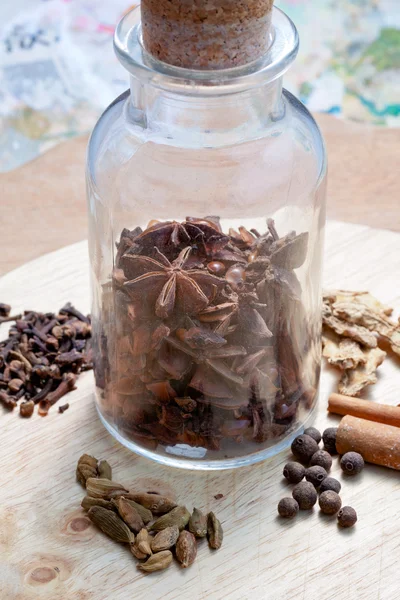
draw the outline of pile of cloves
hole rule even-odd
[[[95,457],[85,454],[78,461],[76,473],[78,481],[86,488],[87,495],[83,498],[81,505],[88,513],[89,518],[101,531],[117,542],[127,544],[131,552],[140,562],[137,568],[148,573],[165,569],[173,562],[173,555],[184,569],[191,565],[196,558],[198,541],[207,537],[210,549],[220,549],[223,539],[223,531],[220,522],[212,511],[206,515],[195,507],[191,514],[185,506],[180,506],[174,501],[153,491],[147,492],[135,492],[112,480],[112,468],[106,460],[98,461]]]
[[[81,371],[92,369],[91,330],[90,316],[85,316],[68,302],[57,314],[26,311],[22,314],[11,315],[11,307],[6,304],[0,304],[0,324],[13,321],[8,334],[8,338],[0,342],[0,402],[7,410],[15,410],[20,399],[19,410],[21,417],[31,417],[37,404],[40,416],[46,416],[50,408],[75,387],[77,377]],[[69,405],[65,404],[59,407],[59,412],[63,414]]]

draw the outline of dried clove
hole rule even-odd
[[[30,416],[31,402],[39,406],[38,413],[42,416],[47,415],[50,408],[62,397],[75,388],[76,378],[81,371],[92,368],[92,359],[90,347],[91,326],[90,317],[86,317],[69,304],[65,306],[59,314],[25,311],[23,315],[18,315],[14,318],[10,317],[10,309],[9,305],[0,304],[0,319],[15,320],[15,324],[10,327],[8,340],[0,341],[0,401],[7,409],[13,409],[22,398],[20,414]],[[65,404],[59,412],[63,413],[70,405]]]

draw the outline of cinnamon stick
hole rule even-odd
[[[378,403],[334,393],[329,396],[328,405],[328,411],[340,415],[350,415],[364,419],[398,427],[400,427],[400,407]]]
[[[341,420],[337,434],[336,447],[339,454],[343,454],[350,451],[354,451],[360,453],[366,462],[388,467],[393,469],[400,470],[400,429],[396,427],[359,418],[348,415]]]

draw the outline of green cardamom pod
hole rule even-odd
[[[152,552],[156,553],[162,551],[167,550],[173,547],[176,543],[178,539],[179,535],[179,529],[176,525],[171,527],[168,527],[157,533],[151,542],[151,548]]]
[[[218,520],[213,512],[209,512],[207,519],[207,525],[208,541],[210,548],[214,549],[218,549],[221,547],[223,539],[223,532],[221,524],[219,520]]]
[[[122,496],[112,501],[116,506],[120,516],[123,520],[134,533],[137,533],[144,528],[144,523],[140,515],[136,509]]]
[[[127,495],[125,495],[126,499],[132,500],[138,503],[155,514],[162,514],[166,513],[170,511],[178,505],[175,502],[168,498],[157,494],[151,493],[130,493]]]
[[[194,535],[188,531],[182,530],[180,534],[176,544],[176,556],[177,560],[181,563],[182,567],[186,568],[191,565],[194,561],[196,557],[197,553],[197,543]]]
[[[114,510],[113,502],[106,500],[102,498],[93,498],[89,496],[85,496],[82,501],[81,505],[84,510],[88,511],[94,506],[99,506],[106,509],[110,510]]]
[[[171,564],[173,557],[171,551],[167,550],[152,555],[145,563],[138,565],[139,569],[146,572],[152,572],[162,570],[166,568]]]
[[[137,545],[138,549],[138,550],[146,555],[152,555],[151,544],[152,539],[147,529],[143,528],[137,535],[136,537],[136,541],[135,545]]]
[[[88,515],[92,522],[107,535],[115,541],[129,544],[133,544],[135,540],[135,537],[128,527],[115,512],[98,506],[94,506],[88,511]]]
[[[148,558],[148,554],[141,551],[135,541],[135,544],[131,545],[130,548],[132,554],[139,560],[143,560]]]
[[[128,491],[120,484],[107,479],[93,478],[89,478],[86,483],[87,494],[92,497],[96,497],[101,498],[108,499],[112,493],[118,491],[121,495],[123,492],[128,493]]]
[[[168,513],[163,515],[152,524],[149,528],[150,531],[160,531],[168,527],[177,526],[179,530],[184,529],[188,522],[190,518],[190,514],[186,507],[176,507]]]
[[[123,497],[124,497],[125,501],[129,503],[133,508],[135,508],[138,513],[142,519],[144,524],[146,525],[151,521],[153,520],[153,516],[152,512],[143,506],[133,500],[127,498],[125,494]],[[114,499],[117,501],[118,497]]]
[[[207,516],[203,512],[196,508],[195,507],[189,521],[188,527],[189,531],[197,537],[202,538],[206,537],[207,533]]]
[[[98,476],[97,467],[97,459],[87,454],[83,454],[79,459],[77,464],[76,475],[78,481],[86,488],[86,483],[89,478],[94,478]]]
[[[98,474],[100,478],[109,479],[107,480],[112,480],[112,469],[109,463],[105,460],[100,460],[98,463],[97,468]]]

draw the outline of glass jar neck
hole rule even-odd
[[[164,139],[166,143],[175,144],[183,142],[189,146],[215,146],[235,143],[259,137],[271,123],[279,121],[284,114],[284,104],[282,98],[282,76],[254,88],[237,91],[222,95],[187,95],[179,91],[162,89],[149,82],[144,82],[132,75],[130,81],[130,97],[126,111],[126,118],[133,127],[138,126],[143,129],[150,138]]]
[[[171,66],[152,57],[142,45],[140,9],[136,9],[127,14],[117,26],[114,39],[114,47],[119,60],[131,72],[130,100],[126,105],[127,126],[140,127],[148,138],[161,137],[164,143],[179,144],[183,142],[189,146],[225,145],[259,137],[269,124],[279,121],[283,115],[285,104],[282,98],[282,77],[295,58],[298,48],[298,36],[295,26],[283,12],[274,7],[270,33],[265,42],[265,54],[259,59],[247,65],[228,69],[198,70]]]

